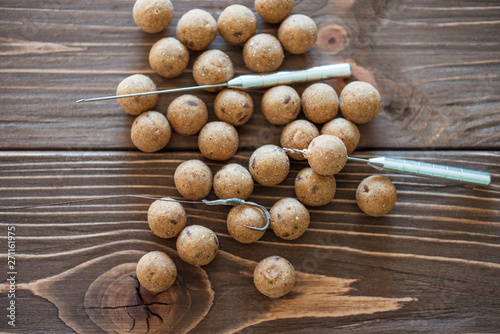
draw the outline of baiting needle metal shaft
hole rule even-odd
[[[318,81],[333,78],[343,78],[350,77],[352,72],[350,64],[346,63],[335,64],[313,67],[305,70],[295,71],[285,71],[264,75],[243,75],[230,80],[225,83],[210,85],[196,86],[179,88],[139,93],[91,98],[86,98],[76,101],[77,103],[99,101],[122,98],[147,95],[179,92],[192,90],[216,88],[228,88],[239,89],[262,88],[280,85],[285,85],[302,82]]]
[[[87,98],[81,99],[76,101],[76,103],[87,102],[101,101],[106,100],[116,99],[130,97],[149,95],[155,94],[170,93],[195,90],[208,89],[213,88],[228,87],[228,83],[222,83],[224,84],[207,85],[188,87],[177,88],[173,89],[161,90],[151,92],[147,92],[137,93],[122,95],[109,96],[92,98]]]

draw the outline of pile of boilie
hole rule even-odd
[[[222,199],[233,198],[247,199],[251,195],[255,182],[264,186],[274,186],[284,181],[290,170],[290,159],[307,160],[309,167],[301,170],[295,178],[295,198],[281,198],[270,209],[271,220],[270,227],[278,237],[287,240],[298,239],[309,227],[310,217],[307,207],[327,205],[334,197],[336,190],[335,174],[341,171],[347,160],[347,156],[355,150],[360,140],[360,133],[356,124],[364,124],[374,119],[379,112],[381,101],[380,94],[373,85],[355,80],[344,87],[339,97],[333,87],[326,83],[316,83],[307,87],[300,96],[292,86],[282,85],[268,89],[262,97],[261,110],[268,122],[283,127],[279,146],[270,144],[257,148],[249,158],[248,169],[236,163],[226,164],[213,175],[206,163],[197,159],[181,162],[174,174],[175,187],[185,199],[196,200],[205,198],[213,189],[216,196]],[[253,11],[243,5],[231,5],[224,9],[217,21],[206,10],[194,9],[184,14],[178,22],[176,30],[177,39],[173,37],[162,38],[154,44],[149,53],[149,62],[152,69],[165,78],[178,77],[187,67],[191,50],[202,51],[215,39],[217,32],[229,43],[242,46],[242,55],[246,67],[253,72],[270,72],[279,69],[285,56],[284,50],[292,54],[305,53],[313,47],[317,36],[317,26],[311,18],[300,14],[290,15],[294,4],[293,0],[255,0],[255,11],[267,22],[279,25],[277,38],[269,34],[256,34],[257,21]],[[205,102],[195,95],[187,94],[175,98],[168,107],[165,114],[154,110],[159,96],[155,94],[117,99],[119,104],[127,113],[137,116],[131,128],[131,141],[140,151],[153,152],[162,150],[170,141],[172,130],[184,136],[198,135],[198,144],[201,154],[209,160],[222,161],[230,159],[238,151],[239,139],[237,128],[248,122],[254,111],[252,96],[245,92],[233,89],[225,89],[217,93],[214,104],[214,112],[219,121],[208,122],[208,111]],[[219,244],[216,234],[208,228],[198,225],[186,225],[186,211],[179,202],[155,201],[148,210],[148,223],[154,234],[163,238],[177,238],[176,246],[179,257],[189,264],[201,266],[209,264],[216,256]],[[255,266],[254,283],[259,291],[268,297],[280,297],[292,290],[295,282],[295,270],[290,262],[279,256],[270,256]],[[360,182],[356,192],[356,200],[361,210],[370,216],[381,216],[389,212],[396,202],[396,190],[391,181],[382,176],[371,176]],[[176,280],[177,271],[174,263],[164,252],[151,252],[142,257],[137,266],[137,276],[141,285],[155,293],[168,289]],[[193,65],[193,78],[199,86],[225,83],[234,76],[234,68],[230,56],[219,50],[208,50],[199,55]],[[250,229],[245,226],[262,227],[266,224],[263,214],[257,208],[241,205],[231,209],[227,218],[227,228],[230,235],[240,243],[251,243],[260,239],[265,232]],[[149,33],[161,32],[170,24],[173,16],[173,7],[170,1],[138,0],[133,9],[134,20],[141,29]],[[136,74],[122,80],[117,87],[117,95],[156,91],[156,85],[148,76]],[[306,119],[298,119],[301,109]],[[339,109],[343,117],[336,117]],[[320,132],[318,124],[323,124]]]

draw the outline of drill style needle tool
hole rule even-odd
[[[345,78],[351,76],[351,66],[347,63],[336,64],[313,67],[305,70],[297,71],[284,71],[266,75],[243,75],[230,80],[226,83],[178,88],[163,90],[122,95],[109,96],[92,98],[86,98],[76,101],[77,103],[99,101],[122,98],[147,95],[180,92],[194,90],[216,88],[230,88],[243,90],[253,88],[262,88],[280,85],[285,85],[302,82],[318,81],[333,78]]]

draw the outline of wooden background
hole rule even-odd
[[[337,195],[329,205],[310,209],[312,223],[308,231],[296,241],[283,241],[269,231],[258,243],[241,245],[228,235],[224,222],[229,208],[186,205],[188,223],[205,225],[218,233],[221,251],[212,263],[201,268],[184,264],[175,253],[175,240],[163,240],[154,236],[145,222],[149,201],[124,199],[13,211],[7,207],[48,203],[102,196],[128,194],[180,197],[173,184],[173,173],[179,162],[197,157],[207,162],[214,173],[224,164],[201,158],[195,137],[174,136],[165,150],[151,155],[136,151],[128,137],[133,117],[126,115],[115,101],[75,104],[79,98],[114,94],[117,84],[128,75],[139,72],[150,76],[161,89],[195,85],[190,68],[199,52],[192,52],[188,70],[176,79],[165,80],[151,71],[146,57],[152,44],[163,36],[175,36],[175,24],[188,9],[204,8],[216,18],[227,5],[238,2],[253,9],[253,1],[174,1],[174,20],[166,32],[150,35],[139,30],[131,15],[133,0],[87,1],[54,0],[50,1],[2,0],[0,7],[0,201],[0,269],[0,331],[14,331],[7,323],[7,228],[16,227],[16,333],[77,333],[214,332],[360,332],[500,332],[500,64],[499,55],[500,7],[497,1],[333,0],[296,1],[294,12],[312,16],[320,29],[317,45],[305,55],[287,55],[280,70],[304,69],[310,66],[349,61],[355,70],[351,79],[327,81],[339,91],[349,80],[364,80],[379,87],[384,105],[376,120],[360,127],[362,139],[355,157],[385,155],[483,170],[492,173],[492,184],[485,188],[385,172],[398,188],[398,203],[388,216],[374,219],[361,213],[354,200],[356,184],[376,170],[351,162],[337,177]],[[252,284],[252,271],[258,261],[273,254],[288,258],[299,272],[297,285],[291,294],[274,301],[262,296]],[[146,251],[163,250],[173,257],[180,273],[175,287],[156,297],[139,288],[134,274],[135,263]],[[228,161],[247,166],[250,153],[257,147],[268,143],[279,144],[280,127],[267,124],[260,110],[261,90],[251,93],[257,107],[250,123],[238,128],[241,140],[238,154]],[[306,162],[293,162],[288,179],[272,188],[257,185],[250,199],[269,208],[280,198],[294,196],[293,181]],[[241,47],[227,45],[219,35],[209,48],[225,50],[234,62],[236,75],[249,73],[242,62]],[[210,109],[210,120],[215,120],[213,109],[214,93],[197,92]],[[156,110],[163,112],[177,95],[161,95]],[[277,26],[265,23],[258,17],[258,32],[277,33]],[[306,84],[294,86],[301,94]]]

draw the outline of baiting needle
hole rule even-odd
[[[491,177],[490,173],[486,172],[449,166],[430,163],[425,163],[417,161],[385,157],[381,156],[367,159],[348,157],[348,160],[362,162],[379,170],[387,170],[425,176],[452,180],[482,185],[489,185],[491,181]]]
[[[200,201],[182,200],[167,198],[162,198],[140,195],[126,195],[102,196],[77,200],[67,201],[55,203],[13,207],[0,207],[0,212],[18,210],[30,209],[35,208],[66,205],[96,201],[101,201],[122,198],[135,198],[155,200],[170,202],[174,202],[192,204],[219,205],[228,205],[237,206],[244,205],[254,207],[259,210],[260,210],[265,219],[266,223],[264,227],[257,227],[245,225],[244,226],[250,229],[258,231],[264,231],[269,227],[271,219],[270,213],[268,211],[264,206],[254,202],[247,201],[237,198],[233,198],[213,200],[206,200],[204,199]]]
[[[350,77],[352,72],[350,64],[346,63],[340,63],[338,64],[325,65],[313,67],[305,70],[295,71],[285,71],[264,75],[243,75],[230,80],[228,82],[218,84],[187,87],[130,94],[80,99],[76,103],[98,101],[122,98],[147,95],[179,92],[192,90],[218,88],[246,89],[255,88],[261,88],[270,87],[278,85],[285,85],[302,82],[318,81],[333,78],[345,78]]]
[[[449,166],[402,159],[391,158],[382,156],[365,159],[347,156],[347,159],[351,161],[361,162],[373,167],[378,170],[386,170],[411,174],[415,175],[446,179],[481,185],[489,185],[491,181],[491,177],[490,173],[486,172]],[[307,153],[307,149],[298,149],[284,148],[282,149],[288,152],[305,154]]]

